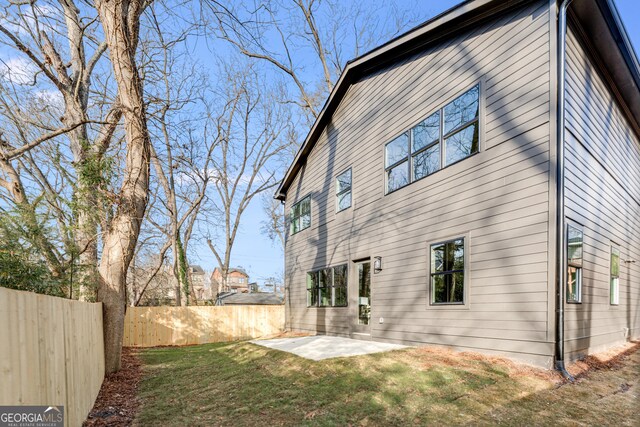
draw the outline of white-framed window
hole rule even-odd
[[[385,149],[385,164],[386,190],[387,194],[425,177],[445,167],[455,163],[479,151],[479,131],[480,84],[476,85],[443,107],[429,115],[426,119],[386,144]]]
[[[567,303],[582,303],[582,278],[583,256],[583,231],[577,227],[570,224],[567,227],[567,280],[566,299]]]
[[[313,271],[307,273],[307,307],[346,307],[348,303],[347,292],[347,280],[348,268],[347,264],[335,266]]]
[[[611,246],[610,269],[610,305],[619,305],[619,292],[620,260],[620,253],[618,247]]]
[[[430,297],[432,305],[451,304],[465,304],[465,239],[461,237],[433,244],[430,247],[431,268],[430,275]]]
[[[310,194],[298,202],[293,205],[290,212],[290,234],[295,234],[311,226],[311,199]]]
[[[351,207],[352,201],[352,172],[351,168],[350,168],[337,176],[336,181],[336,208],[337,212],[347,209]]]

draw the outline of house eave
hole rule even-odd
[[[465,29],[474,24],[498,13],[524,3],[529,0],[467,0],[380,46],[348,62],[312,127],[287,171],[273,198],[284,201],[289,187],[304,164],[315,143],[322,133],[326,125],[337,108],[351,84],[363,76],[392,62],[412,54],[446,36]]]
[[[609,85],[610,89],[625,113],[633,130],[640,138],[640,67],[638,59],[630,41],[623,23],[613,1],[609,0],[574,0],[570,9],[573,25],[578,27],[580,37],[588,45],[592,57]]]
[[[273,198],[284,201],[290,186],[304,165],[312,149],[351,85],[362,77],[393,62],[408,56],[444,38],[505,11],[526,3],[532,0],[468,0],[452,8],[363,55],[348,62],[343,72],[287,171]],[[635,131],[640,135],[640,68],[635,54],[616,8],[612,0],[577,0],[572,6],[573,15],[609,69],[613,87],[617,88],[618,96],[631,121]]]

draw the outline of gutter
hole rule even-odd
[[[567,272],[566,251],[565,202],[565,116],[566,56],[567,10],[572,0],[562,0],[559,8],[557,20],[557,95],[556,118],[556,140],[557,144],[556,153],[557,160],[556,165],[556,264],[556,305],[555,352],[554,356],[555,368],[567,379],[573,382],[573,378],[565,368],[564,341],[564,308],[566,289]]]

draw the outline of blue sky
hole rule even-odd
[[[249,208],[245,214],[243,225],[236,242],[232,255],[232,266],[242,266],[248,270],[251,276],[251,280],[258,281],[261,285],[265,278],[272,276],[283,269],[283,255],[281,250],[260,233],[261,222],[263,218],[260,202],[256,201]],[[640,0],[616,0],[615,2],[632,43],[637,53],[640,48]],[[392,2],[402,6],[417,5],[421,9],[415,13],[426,19],[436,15],[459,3],[459,1],[423,1],[418,3],[407,0]],[[209,250],[203,247],[198,252],[192,261],[200,264],[206,269],[213,269],[214,262]]]
[[[232,252],[231,266],[242,266],[250,273],[251,279],[262,284],[267,278],[279,275],[283,269],[283,256],[281,248],[274,244],[264,235],[260,231],[264,216],[260,200],[256,199],[249,207],[243,216],[242,225]],[[388,17],[388,8],[395,5],[401,10],[411,11],[411,16],[416,24],[432,17],[458,4],[459,0],[398,0],[394,1],[390,0],[377,12],[379,19]],[[614,0],[619,11],[631,41],[637,53],[640,47],[640,0]],[[215,57],[226,56],[232,51],[228,45],[210,38],[198,38],[192,47],[193,53],[197,57],[203,68],[210,68],[211,61],[215,61]],[[192,241],[189,257],[191,263],[200,265],[207,270],[212,270],[216,264],[215,260],[208,247],[202,242]],[[9,60],[16,55],[15,51],[0,47],[0,59]],[[353,4],[359,4],[354,0],[343,0],[346,7]],[[176,17],[165,14],[164,18],[169,21],[174,21]],[[304,70],[310,74],[322,72],[319,70]],[[300,129],[301,134],[306,135],[308,129]]]

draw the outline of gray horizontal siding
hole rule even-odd
[[[624,328],[632,329],[632,336],[637,337],[640,331],[639,303],[640,299],[640,264],[622,264],[620,272],[620,305],[614,306],[609,304],[610,252],[612,243],[621,250],[621,259],[634,259],[640,261],[640,141],[632,131],[613,96],[576,36],[570,31],[568,41],[566,183],[567,217],[583,226],[584,232],[583,304],[567,305],[566,316],[567,351],[573,356],[581,355],[624,340]]]
[[[498,18],[368,76],[351,86],[288,192],[286,208],[310,193],[312,202],[312,227],[288,238],[286,249],[286,280],[288,288],[288,323],[293,329],[350,335],[356,311],[355,266],[351,261],[363,257],[382,256],[384,271],[372,276],[372,338],[411,343],[428,343],[488,351],[498,351],[546,365],[553,347],[548,324],[549,144],[549,2],[540,2]],[[485,94],[482,118],[483,151],[391,194],[384,195],[384,144],[481,80]],[[468,235],[468,303],[461,309],[429,306],[429,242]],[[306,271],[344,263],[350,266],[349,308],[306,308]],[[335,214],[335,176],[350,166],[353,173],[353,207]]]

